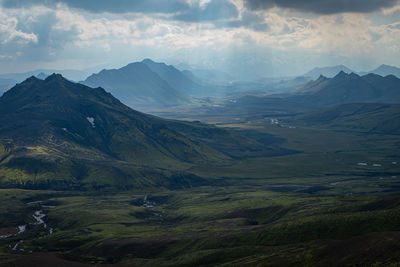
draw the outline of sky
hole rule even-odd
[[[343,64],[357,71],[371,70],[381,64],[400,66],[400,0],[142,0],[0,0],[0,73],[20,72],[42,68],[59,69],[87,69],[118,68],[132,62],[146,58],[177,65],[203,69],[218,69],[243,78],[301,75],[315,67]]]

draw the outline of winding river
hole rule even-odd
[[[42,210],[52,208],[56,207],[54,206],[43,205],[44,201],[37,201],[33,202],[30,202],[26,204],[29,205],[34,205],[38,204],[40,205],[42,209],[38,210],[35,211],[32,216],[34,220],[34,222],[28,224],[31,225],[42,225],[44,229],[47,229],[46,233],[39,237],[37,238],[41,239],[50,235],[53,234],[54,231],[52,227],[49,227],[45,220],[46,215],[44,211]],[[25,232],[27,231],[27,226],[29,225],[21,225],[16,227],[18,230],[18,232],[14,234],[9,234],[0,236],[0,239],[6,239],[12,237],[16,237],[21,235]],[[25,251],[21,246],[21,244],[25,241],[22,239],[13,245],[10,245],[13,251],[19,251],[23,252]]]

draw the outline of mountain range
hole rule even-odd
[[[41,75],[39,76],[45,77],[42,75],[47,75],[53,73],[59,73],[63,75],[63,77],[73,81],[79,81],[84,79],[94,71],[98,70],[101,67],[92,67],[94,68],[82,69],[84,70],[68,69],[61,70],[57,69],[38,69],[30,71],[24,72],[10,73],[6,73],[0,74],[0,79],[9,79],[14,80],[14,81],[19,83],[32,76],[36,76]]]
[[[184,122],[162,119],[133,110],[123,104],[102,88],[92,88],[69,81],[58,74],[52,74],[44,80],[32,77],[17,85],[5,93],[0,99],[0,185],[5,186],[16,186],[40,188],[60,188],[67,187],[87,190],[93,188],[132,188],[165,187],[169,188],[204,184],[206,180],[184,171],[195,164],[226,162],[234,159],[256,155],[273,155],[287,152],[276,147],[263,144],[234,132],[196,122]]]
[[[344,72],[348,74],[353,73],[355,73],[362,76],[368,74],[376,74],[381,76],[394,75],[400,78],[400,68],[383,64],[381,65],[375,69],[368,71],[357,72],[343,65],[330,66],[326,67],[317,67],[304,74],[303,76],[308,77],[309,77],[315,80],[316,79],[320,76],[324,76],[328,78],[331,78],[335,76],[340,72]]]
[[[313,79],[317,79],[320,75],[330,78],[335,76],[341,71],[350,74],[348,73],[356,72],[352,70],[343,65],[335,65],[337,66],[321,67],[317,67],[304,74],[303,76],[312,78]]]
[[[174,88],[157,74],[150,69],[147,65],[142,62],[135,62],[119,69],[103,70],[97,74],[93,74],[81,83],[91,87],[95,87],[100,86],[109,91],[124,103],[130,106],[145,109],[148,107],[165,107],[186,104],[190,103],[193,100],[187,95],[182,93]]]
[[[204,112],[207,116],[212,117],[225,116],[242,118],[246,121],[273,117],[292,116],[298,114],[306,113],[329,107],[333,107],[339,105],[354,103],[400,104],[400,79],[393,75],[389,75],[384,77],[374,74],[369,74],[362,76],[352,73],[349,74],[341,72],[332,78],[321,76],[316,80],[308,83],[303,87],[290,94],[261,96],[249,94],[232,99],[219,106],[212,109],[210,108]]]
[[[164,108],[167,107],[191,104],[196,101],[191,97],[197,97],[214,96],[220,94],[224,91],[225,87],[209,84],[203,84],[203,81],[188,71],[180,71],[173,66],[162,63],[155,62],[149,59],[145,59],[142,61],[129,64],[119,69],[103,70],[97,74],[93,74],[80,83],[93,87],[100,86],[110,91],[118,98],[126,104],[132,107],[144,109]]]
[[[339,104],[364,102],[377,103],[400,103],[400,79],[393,75],[389,75],[384,77],[376,74],[369,74],[362,76],[353,73],[347,74],[343,71],[332,78],[328,78],[321,76],[316,80],[308,84],[304,87],[296,92],[299,101],[307,103],[312,103],[318,106],[338,105]]]

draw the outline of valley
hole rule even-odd
[[[47,264],[61,266],[83,266],[95,264],[118,266],[237,266],[261,264],[265,266],[304,266],[362,264],[366,266],[385,266],[398,264],[398,234],[400,222],[400,200],[398,196],[400,188],[400,160],[398,153],[400,138],[397,134],[378,133],[370,134],[325,125],[303,125],[301,120],[295,121],[296,116],[289,120],[281,118],[275,121],[264,119],[235,123],[218,121],[218,128],[229,130],[259,142],[271,139],[282,149],[297,152],[284,155],[235,158],[229,161],[216,161],[212,164],[200,163],[187,167],[185,171],[214,184],[200,184],[181,189],[144,188],[140,190],[119,191],[115,189],[98,191],[1,189],[3,209],[0,229],[30,223],[35,209],[25,203],[37,201],[55,207],[46,210],[46,222],[54,228],[53,234],[40,239],[43,228],[32,229],[18,236],[0,240],[1,251],[0,258],[4,264],[43,266]],[[10,247],[22,238],[24,242],[20,245],[25,251],[14,252]],[[285,127],[286,120],[296,127]],[[9,217],[11,209],[15,217]],[[372,250],[377,253],[365,253]]]
[[[313,267],[400,267],[400,0],[372,0],[344,1],[322,0],[156,0],[139,1],[118,0],[0,0],[0,267]]]
[[[31,77],[7,91],[0,99],[0,266],[270,266],[395,266],[400,263],[398,242],[400,238],[400,151],[398,86],[400,80],[394,76],[348,74],[341,72],[330,78],[320,77],[301,86],[295,80],[281,82],[293,86],[291,91],[277,94],[246,92],[209,98],[199,98],[192,92],[188,92],[185,105],[164,105],[161,95],[154,93],[157,104],[151,115],[132,109],[106,90],[91,83],[95,88],[70,81],[57,73],[42,78]],[[110,89],[132,71],[137,75],[122,86],[138,80],[137,87],[123,98],[135,98],[135,90],[147,95],[146,86],[163,91],[175,101],[186,94],[182,85],[189,84],[192,90],[205,90],[206,84],[196,77],[196,84],[172,66],[146,60],[115,70],[104,70],[84,82],[107,82]],[[149,79],[161,86],[146,84]]]

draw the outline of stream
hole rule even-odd
[[[27,225],[23,225],[17,226],[18,232],[14,234],[12,234],[4,235],[0,236],[0,239],[6,239],[12,237],[16,237],[22,234],[27,231],[27,226],[30,225],[42,225],[44,229],[48,230],[42,235],[37,239],[41,239],[50,235],[53,234],[54,230],[53,228],[48,226],[45,220],[46,215],[43,209],[47,208],[52,208],[56,207],[54,206],[43,205],[44,201],[36,201],[34,202],[30,202],[25,205],[29,205],[38,204],[40,205],[42,209],[38,210],[35,211],[32,216],[34,220],[34,222],[30,223]],[[16,243],[12,246],[11,244],[10,246],[13,251],[19,251],[23,252],[25,251],[21,246],[21,244],[25,241],[21,239]]]

